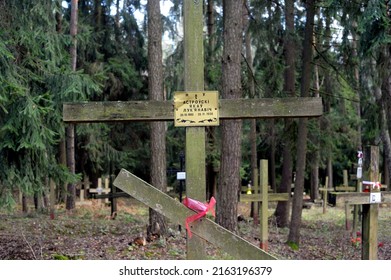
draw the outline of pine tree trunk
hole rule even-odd
[[[152,100],[164,100],[163,83],[162,54],[162,25],[159,0],[148,0],[147,6],[148,12],[148,86],[150,98]],[[151,130],[151,184],[163,192],[166,192],[167,183],[166,172],[166,140],[165,136],[166,132],[166,126],[165,122],[154,122],[150,124]],[[158,234],[164,235],[166,232],[166,224],[164,216],[155,211],[150,208],[149,227],[149,234]]]
[[[269,162],[269,179],[271,188],[273,192],[277,192],[276,187],[276,163],[275,159],[276,149],[275,125],[275,121],[276,120],[272,119],[269,122],[269,140],[270,138],[269,145],[270,149],[269,150],[269,156],[268,154]]]
[[[60,154],[60,159],[59,157],[60,164],[64,165],[62,166],[67,166],[67,159],[66,144],[66,140],[64,139],[62,139],[59,144]],[[66,183],[63,182],[57,189],[57,194],[58,202],[61,203],[66,201],[66,195],[67,183],[65,182]]]
[[[208,41],[208,54],[205,59],[209,60],[207,64],[212,65],[215,59],[213,53],[215,46],[215,27],[214,4],[214,0],[209,0],[207,6],[207,19]],[[217,174],[215,165],[215,161],[207,157],[206,176],[207,199],[209,199],[213,196],[216,197],[216,182]],[[216,130],[214,126],[205,127],[207,132],[208,153],[212,154],[216,153],[216,149],[215,138]],[[207,76],[206,83],[209,81]],[[208,87],[208,84],[205,85]]]
[[[63,166],[67,166],[66,151],[66,141],[63,137],[60,141],[58,149],[59,149],[59,163],[63,165]],[[67,186],[66,182],[59,187],[57,188],[57,192],[58,202],[64,202],[65,200],[65,194]],[[56,23],[56,32],[60,34],[62,33],[62,23],[63,17],[61,12],[57,12],[55,13]],[[57,2],[57,9],[60,10],[62,6],[61,1],[59,0]]]
[[[77,33],[78,9],[78,0],[71,0],[71,15],[70,30],[71,40],[72,40],[70,49],[71,61],[71,66],[73,71],[76,71],[77,59],[77,41],[76,37]],[[67,139],[67,164],[69,171],[73,174],[75,174],[75,138],[75,128],[74,124],[69,124],[66,131]],[[76,188],[75,184],[69,183],[67,187],[67,194],[66,209],[71,210],[75,208],[76,192]]]
[[[361,106],[360,85],[360,78],[359,65],[358,60],[359,62],[358,49],[357,42],[359,41],[359,37],[356,31],[358,25],[356,21],[355,20],[352,24],[353,28],[352,29],[352,51],[353,61],[357,61],[354,65],[354,87],[356,90],[356,100],[358,100],[359,101],[354,104],[356,111],[357,117],[359,121],[357,123],[357,140],[356,138],[357,144],[357,149],[362,151],[363,147],[362,146],[361,132],[362,134],[361,123]]]
[[[67,165],[70,173],[75,174],[75,136],[74,137],[75,128],[74,124],[68,124],[66,131],[67,137]],[[68,183],[67,187],[66,198],[66,208],[67,210],[71,210],[75,208],[76,192],[76,187],[74,183]]]
[[[310,121],[312,122],[313,130],[309,137],[315,149],[311,151],[310,158],[309,163],[310,161],[310,196],[312,201],[318,200],[319,194],[319,172],[320,150],[320,140],[318,136],[320,133],[320,120],[321,119],[317,118]],[[314,63],[314,81],[313,85],[315,93],[315,97],[320,97],[320,93],[319,68],[317,63]],[[317,49],[321,50],[322,48],[321,40],[314,36],[314,40],[316,41]],[[321,30],[322,26],[320,22],[317,30]]]
[[[211,60],[213,52],[213,51],[215,47],[215,35],[216,37],[215,30],[215,26],[214,7],[214,0],[208,0],[207,9],[207,20],[208,40],[209,38],[208,47],[208,56]]]
[[[218,224],[232,231],[237,231],[237,213],[238,195],[240,188],[241,181],[240,174],[241,152],[241,136],[242,120],[223,120],[221,123],[221,139],[222,143],[220,173],[217,200],[217,214],[216,219]],[[233,99],[240,98],[242,94],[241,83],[241,60],[242,38],[242,15],[243,1],[223,1],[224,27],[224,47],[222,61],[222,97],[226,99]]]
[[[386,59],[388,63],[386,67],[388,70],[388,76],[387,74],[383,81],[383,86],[386,97],[385,100],[382,114],[384,114],[385,121],[384,124],[384,132],[382,133],[382,137],[384,148],[386,154],[385,159],[387,163],[386,165],[388,169],[388,175],[385,182],[390,182],[391,170],[391,147],[390,132],[389,127],[391,126],[390,115],[386,113],[389,111],[385,108],[391,108],[391,72],[391,44],[388,44],[388,51],[386,48]]]
[[[299,120],[298,131],[297,152],[296,167],[296,177],[294,194],[292,204],[292,214],[290,226],[290,230],[288,238],[288,242],[292,242],[296,244],[300,244],[300,232],[302,212],[304,184],[306,161],[307,140],[308,132],[308,118],[302,118]],[[301,85],[301,97],[308,97],[310,93],[310,89],[312,72],[312,49],[313,30],[315,10],[315,5],[314,0],[308,0],[306,3],[306,8],[307,12],[305,30],[303,45],[303,61]]]
[[[281,182],[278,189],[278,193],[291,193],[293,160],[292,157],[292,150],[293,144],[290,137],[292,137],[292,129],[293,123],[291,119],[285,121],[284,135],[283,158],[282,175]],[[277,205],[275,213],[277,226],[281,228],[288,227],[289,223],[289,219],[290,203],[289,201],[279,201]]]
[[[287,31],[284,42],[285,62],[286,65],[285,70],[284,91],[290,96],[295,96],[295,44],[293,36],[295,30],[294,25],[294,0],[285,0],[285,14]],[[281,182],[278,189],[278,192],[283,193],[291,193],[292,175],[292,152],[293,146],[292,139],[293,133],[292,129],[293,123],[292,119],[287,119],[285,120],[283,141],[283,156],[282,175]],[[285,201],[279,201],[275,213],[277,226],[282,227],[287,227],[289,222],[289,207],[290,203]]]
[[[253,59],[251,45],[251,34],[249,20],[250,16],[251,16],[247,10],[244,11],[243,25],[245,32],[245,45],[247,68],[247,72],[249,92],[249,98],[257,98],[255,91],[255,85],[253,63]],[[250,133],[249,137],[250,139],[251,155],[251,159],[250,163],[251,167],[251,177],[252,185],[254,186],[257,179],[255,170],[257,169],[257,135],[256,126],[257,122],[256,119],[250,119]],[[258,217],[257,202],[251,202],[251,206],[250,217],[253,217],[254,224],[258,224]],[[243,0],[243,4],[245,7],[249,5],[249,0]]]
[[[22,194],[22,212],[24,213],[28,213],[28,209],[27,198],[25,194]]]

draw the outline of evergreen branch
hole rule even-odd
[[[337,76],[337,78],[342,78],[348,85],[349,83],[343,76],[337,68],[337,67],[333,65],[321,51],[319,51],[316,45],[317,44],[312,44],[316,52],[327,64],[328,65],[333,69]],[[352,87],[353,89],[357,90],[356,88]]]
[[[251,74],[252,78],[254,81],[257,87],[259,87],[259,85],[256,79],[253,71],[247,59],[243,53],[241,53],[241,54],[243,58],[246,63],[247,67]]]

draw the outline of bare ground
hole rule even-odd
[[[110,207],[98,206],[95,200],[91,206],[81,206],[71,213],[67,213],[61,206],[57,209],[55,219],[51,220],[48,214],[42,213],[35,213],[24,215],[17,210],[13,213],[0,213],[0,259],[19,259],[23,260],[34,259],[50,260],[55,259],[122,260],[147,259],[186,259],[186,236],[184,230],[178,231],[178,225],[170,225],[170,236],[148,242],[144,245],[136,245],[135,238],[145,235],[148,218],[148,209],[133,199],[121,200],[119,201],[118,214],[115,220],[110,219]],[[299,250],[294,250],[286,244],[287,237],[289,230],[285,228],[277,228],[273,216],[269,218],[269,252],[280,259],[312,260],[335,259],[347,259],[352,260],[361,258],[361,242],[352,242],[350,231],[345,230],[345,218],[343,209],[329,207],[326,214],[322,214],[322,208],[312,207],[312,209],[303,209],[303,220],[301,232],[301,241]],[[391,260],[391,207],[381,207],[379,212],[378,259]],[[259,226],[254,226],[252,220],[239,222],[239,234],[253,244],[259,246]],[[231,258],[221,250],[209,245],[207,251],[210,259],[227,259]],[[240,212],[247,218],[249,204],[240,204]]]

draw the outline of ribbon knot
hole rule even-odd
[[[214,217],[215,215],[214,205],[216,204],[216,201],[214,197],[211,198],[209,203],[204,203],[187,197],[183,200],[183,204],[190,209],[198,213],[197,214],[192,215],[186,218],[185,226],[189,237],[191,239],[192,235],[189,224],[205,216],[209,211]]]
[[[380,190],[382,186],[380,182],[366,181],[361,182],[365,185],[371,185],[372,187],[372,189],[378,189]]]

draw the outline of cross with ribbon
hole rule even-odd
[[[193,237],[192,236],[192,235],[189,224],[205,216],[209,211],[215,218],[215,213],[214,206],[216,202],[215,198],[213,196],[210,200],[209,203],[204,203],[187,197],[183,200],[183,204],[190,209],[198,213],[193,215],[192,215],[186,218],[185,226],[188,233],[189,238]]]

